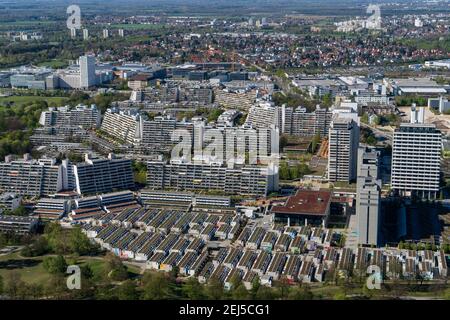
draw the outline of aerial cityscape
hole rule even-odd
[[[341,1],[279,0],[155,0],[60,0],[0,0],[0,300],[449,300],[450,220],[450,0],[345,0]],[[271,313],[261,305],[252,311],[258,314]],[[191,314],[201,315],[201,308]]]

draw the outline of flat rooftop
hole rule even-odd
[[[412,78],[400,79],[396,78],[398,79],[393,79],[393,80],[398,87],[415,87],[438,88],[442,88],[443,86],[438,84],[437,82],[429,78]]]
[[[272,213],[289,214],[319,215],[324,217],[328,213],[331,201],[331,192],[326,191],[298,190],[296,194],[288,198],[287,203],[283,206],[276,206],[272,208]]]

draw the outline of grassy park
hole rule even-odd
[[[14,96],[0,97],[0,106],[17,106],[34,102],[46,101],[49,105],[62,105],[69,99],[66,97],[57,97],[35,96],[30,96],[24,95],[26,96]]]

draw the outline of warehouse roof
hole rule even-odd
[[[328,211],[331,201],[331,192],[327,191],[298,190],[294,196],[289,197],[285,205],[283,206],[276,206],[272,208],[272,213],[300,214],[315,215],[326,215]]]

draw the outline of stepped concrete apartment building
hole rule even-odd
[[[355,180],[357,175],[357,156],[359,141],[359,125],[350,117],[344,116],[340,114],[335,114],[331,123],[329,131],[329,143],[328,172],[328,178],[330,182],[343,181],[349,182]]]
[[[274,125],[282,129],[282,107],[275,106],[271,103],[267,102],[262,102],[257,105],[252,106],[249,111],[248,115],[245,122],[245,126],[255,128],[266,128],[270,127]]]
[[[48,195],[56,193],[64,188],[63,174],[61,166],[56,164],[56,159],[40,159],[36,160],[31,158],[30,154],[25,154],[22,159],[14,159],[10,156],[5,157],[5,161],[0,163],[0,189],[5,192],[12,192],[21,195],[38,197],[44,195]]]
[[[380,241],[379,232],[380,206],[381,182],[378,178],[378,166],[379,152],[369,148],[362,147],[358,149],[358,170],[357,187],[356,208],[356,212],[358,224],[358,243],[365,245],[379,245]]]
[[[137,110],[120,110],[117,108],[109,108],[104,115],[103,121],[100,129],[113,137],[121,140],[125,142],[130,144],[134,144],[138,142],[140,138],[140,133],[143,119]]]
[[[130,159],[116,159],[114,155],[110,154],[107,159],[95,159],[86,153],[85,158],[85,162],[76,164],[71,164],[67,159],[58,164],[55,159],[42,159],[34,160],[27,154],[21,159],[13,160],[11,156],[7,156],[4,162],[0,163],[0,190],[4,192],[13,192],[19,195],[35,197],[49,196],[63,190],[76,190],[78,194],[95,193],[103,193],[134,188],[134,183],[133,172]]]
[[[230,159],[237,159],[237,161],[246,161],[246,155],[251,164],[264,164],[272,157],[278,157],[279,149],[279,129],[274,125],[264,128],[235,127],[215,128],[208,126],[203,122],[195,123],[193,142],[195,150],[201,149],[210,151],[216,159],[218,161],[227,163]]]
[[[432,124],[426,124],[418,123],[414,124],[408,123],[403,123],[395,130],[393,138],[391,181],[391,188],[403,195],[414,194],[421,197],[436,198],[439,188],[441,163],[442,133]]]
[[[51,108],[47,111],[42,112],[40,118],[39,122],[42,126],[46,127],[50,127],[55,126],[60,127],[64,126],[67,127],[76,126],[80,126],[87,129],[92,128],[97,128],[100,124],[101,115],[96,105],[86,106],[81,104],[73,108],[67,106],[56,108]]]
[[[0,232],[7,233],[11,232],[19,235],[23,235],[31,233],[37,230],[38,223],[38,219],[35,217],[26,217],[18,216],[4,215],[0,215]]]
[[[295,109],[287,107],[283,108],[284,122],[283,133],[296,136],[313,136],[316,134],[327,135],[330,124],[332,117],[332,112],[331,112],[324,108],[320,108],[320,106],[317,106],[315,112],[307,112],[306,108],[299,107]]]
[[[102,193],[111,192],[117,190],[131,189],[134,188],[134,181],[131,160],[127,159],[117,159],[113,154],[109,154],[108,159],[95,159],[86,154],[84,163],[80,163],[74,166],[75,186],[76,190],[79,194]]]
[[[159,116],[151,120],[143,121],[142,128],[142,133],[140,133],[141,139],[141,145],[144,147],[154,149],[169,148],[175,144],[172,140],[172,133],[176,130],[187,130],[192,138],[194,124],[191,122],[181,121],[177,121],[176,119],[169,116]]]
[[[203,190],[214,190],[230,194],[236,194],[252,196],[265,196],[271,192],[278,190],[278,175],[277,168],[258,166],[241,166],[229,167],[212,163],[206,164],[185,163],[181,161],[173,161],[170,163],[151,161],[147,163],[148,174],[147,177],[147,185],[149,189],[164,190],[186,190],[190,191]]]

